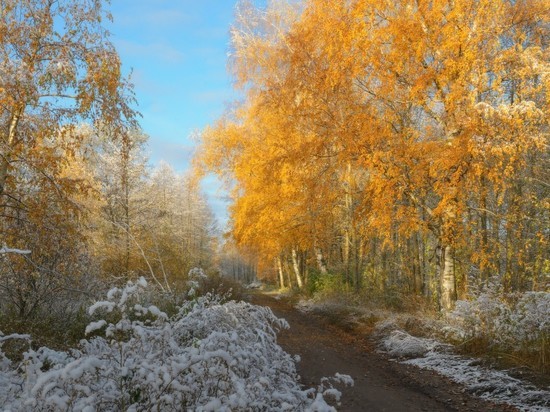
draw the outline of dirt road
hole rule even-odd
[[[351,375],[356,384],[350,388],[342,388],[343,395],[341,405],[337,407],[339,411],[386,411],[390,412],[411,411],[515,411],[511,407],[495,405],[473,397],[463,391],[462,387],[434,373],[392,361],[383,355],[376,352],[371,342],[364,336],[357,336],[352,332],[346,332],[317,316],[300,312],[287,303],[267,295],[259,294],[250,297],[253,304],[269,306],[277,316],[286,319],[290,325],[290,329],[279,334],[279,344],[290,354],[297,354],[302,358],[297,367],[303,384],[309,387],[318,385],[322,377],[339,373]]]

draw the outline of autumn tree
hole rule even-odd
[[[507,278],[514,289],[535,288],[548,262],[547,245],[543,229],[547,223],[547,177],[543,171],[548,161],[547,101],[548,75],[548,1],[509,2],[462,0],[450,2],[382,1],[359,0],[335,3],[328,0],[310,0],[296,3],[270,2],[264,11],[244,3],[237,11],[230,65],[245,97],[235,110],[203,134],[202,160],[205,168],[226,176],[233,185],[233,235],[241,245],[254,248],[281,269],[297,249],[313,252],[302,259],[308,268],[315,264],[321,272],[343,272],[346,281],[369,288],[381,278],[382,289],[408,285],[409,291],[437,297],[440,308],[448,311],[459,293],[467,293],[469,282],[485,281],[491,272]]]
[[[514,141],[515,156],[522,158],[528,153],[542,148],[541,143],[549,137],[543,133],[545,103],[532,100],[525,94],[526,100],[512,99],[506,85],[510,82],[532,85],[536,81],[538,90],[544,86],[535,80],[542,75],[544,63],[536,70],[524,66],[516,71],[510,70],[502,63],[513,55],[516,62],[525,62],[542,50],[544,9],[538,2],[478,2],[466,1],[433,3],[401,2],[384,4],[360,2],[365,8],[362,12],[371,17],[371,25],[363,39],[366,75],[358,79],[358,85],[363,90],[370,109],[387,124],[379,140],[365,145],[364,159],[371,170],[373,183],[385,187],[385,192],[395,194],[391,202],[402,210],[401,227],[408,230],[425,226],[435,237],[440,255],[440,305],[449,310],[456,296],[455,259],[457,249],[466,247],[468,236],[465,220],[471,215],[470,191],[478,191],[472,182],[479,179],[479,143],[484,140],[488,150],[506,151],[502,140]],[[507,123],[506,130],[493,127],[489,135],[479,128],[479,119],[486,109],[501,112]],[[494,183],[498,185],[504,183],[509,172],[516,176],[524,172],[519,164],[511,167],[506,162],[493,164],[499,177]],[[382,217],[389,211],[387,204],[377,204],[375,198],[368,199]],[[524,22],[535,26],[517,37],[519,14]]]
[[[31,250],[30,256],[3,257],[1,274],[4,290],[19,300],[16,304],[21,315],[25,316],[37,309],[38,304],[28,304],[33,299],[46,299],[66,273],[74,275],[92,267],[87,260],[84,236],[85,197],[92,194],[94,187],[82,168],[80,147],[85,136],[76,125],[86,121],[94,126],[98,121],[114,125],[122,121],[133,123],[135,114],[131,108],[132,98],[130,85],[121,75],[119,58],[102,23],[108,16],[101,1],[36,1],[32,0],[16,1],[7,0],[0,3],[0,121],[2,125],[0,136],[0,243]]]
[[[101,25],[102,20],[108,18],[101,1],[8,1],[3,2],[1,8],[1,59],[2,85],[1,94],[2,110],[0,117],[4,123],[2,141],[2,153],[0,165],[0,190],[5,194],[8,177],[15,163],[22,162],[40,134],[55,139],[61,125],[85,118],[109,120],[118,119],[122,114],[131,119],[134,114],[127,104],[126,92],[128,85],[121,77],[119,57],[108,39],[107,32]]]
[[[13,254],[2,256],[0,260],[0,294],[2,303],[0,307],[3,313],[9,313],[19,319],[35,319],[39,313],[53,314],[53,309],[67,311],[71,310],[70,300],[84,292],[97,272],[88,252],[86,234],[90,215],[89,211],[93,208],[95,188],[92,177],[84,166],[83,153],[75,149],[82,137],[75,128],[71,133],[64,133],[57,138],[57,145],[53,146],[50,139],[38,139],[34,144],[33,165],[37,167],[18,166],[18,175],[11,177],[17,185],[17,190],[11,192],[14,207],[5,207],[7,216],[2,227],[4,231],[2,241],[6,244],[24,245],[30,254],[22,255]],[[51,299],[54,293],[57,299]],[[65,305],[57,304],[66,301]]]
[[[140,130],[136,128],[113,128],[109,125],[102,125],[98,128],[90,131],[87,144],[91,154],[87,166],[97,183],[101,206],[95,210],[93,235],[95,248],[94,253],[102,267],[102,271],[111,275],[127,277],[132,268],[132,244],[133,228],[142,219],[141,214],[149,203],[143,195],[143,189],[147,176],[147,158],[145,154],[145,147],[148,137]],[[113,134],[122,134],[122,136],[113,136]]]
[[[20,176],[28,169],[50,181],[50,189],[55,191],[59,189],[55,174],[49,168],[55,168],[56,156],[48,156],[48,152],[55,152],[56,148],[64,146],[63,136],[71,132],[71,124],[81,123],[84,119],[113,123],[122,118],[132,121],[135,114],[128,105],[131,100],[128,83],[121,77],[119,57],[109,41],[107,32],[101,24],[102,20],[108,18],[101,1],[4,1],[1,6],[1,57],[2,86],[0,90],[1,111],[0,118],[4,124],[0,152],[0,194],[3,200],[3,232],[18,216],[14,210],[20,208],[17,192],[21,190]]]
[[[144,213],[145,218],[141,223],[139,239],[142,243],[146,256],[150,258],[151,267],[158,278],[162,278],[165,284],[183,284],[190,269],[197,267],[201,267],[207,270],[211,268],[215,251],[216,223],[212,212],[198,186],[194,184],[187,175],[176,173],[166,162],[161,162],[152,172],[151,176],[143,187],[144,193],[151,203]]]

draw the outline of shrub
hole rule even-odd
[[[339,274],[329,273],[322,273],[313,269],[308,276],[307,289],[308,294],[317,298],[325,298],[335,294],[340,294],[349,292],[349,287],[346,286],[343,276]]]
[[[143,278],[136,282],[130,282],[123,288],[115,288],[108,292],[106,301],[95,302],[89,309],[90,315],[104,314],[86,327],[86,333],[96,336],[81,342],[80,348],[63,353],[45,348],[26,352],[23,360],[17,367],[0,350],[0,402],[5,408],[13,410],[127,410],[131,411],[152,410],[266,410],[293,410],[300,409],[331,410],[322,395],[334,395],[338,400],[339,394],[326,379],[317,389],[303,390],[298,383],[294,360],[276,344],[276,332],[288,326],[285,320],[276,318],[269,308],[232,301],[223,303],[220,297],[209,294],[184,303],[176,315],[170,317],[153,305],[140,303],[140,296],[145,290],[146,283]],[[349,384],[349,378],[341,375],[333,379]]]
[[[450,316],[451,321],[456,325],[463,342],[480,345],[490,349],[515,353],[528,357],[535,358],[539,368],[543,370],[547,367],[548,357],[548,350],[547,343],[550,336],[550,292],[529,292],[505,295],[500,290],[498,284],[493,282],[487,287],[481,290],[472,300],[464,301],[458,301],[455,309]]]
[[[211,293],[216,295],[229,297],[234,300],[241,300],[244,294],[244,292],[242,284],[231,278],[223,276],[217,272],[212,273],[207,275],[202,269],[194,268],[189,272],[188,279],[188,285],[190,288],[191,295],[203,295],[207,293]]]

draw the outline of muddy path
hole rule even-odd
[[[421,370],[413,366],[405,365],[393,361],[381,354],[377,353],[372,342],[365,336],[361,336],[330,324],[327,320],[315,315],[302,313],[283,300],[278,300],[270,296],[258,293],[250,297],[251,302],[258,305],[269,306],[277,316],[286,319],[291,328],[279,334],[279,343],[288,353],[300,356],[301,360],[298,364],[298,371],[305,386],[309,387],[318,385],[322,377],[334,375],[336,373],[348,374],[354,379],[355,385],[350,388],[340,388],[343,394],[339,411],[386,411],[390,412],[411,411],[515,411],[511,407],[493,404],[471,396],[465,392],[462,387],[431,371]]]

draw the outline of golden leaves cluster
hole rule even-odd
[[[500,259],[500,244],[513,234],[499,235],[499,228],[530,215],[539,227],[547,224],[548,176],[542,165],[548,165],[549,47],[550,1],[528,0],[517,2],[485,0],[426,1],[420,0],[355,0],[336,2],[329,0],[306,0],[299,2],[271,2],[265,10],[257,10],[248,5],[239,9],[234,29],[231,67],[245,96],[242,102],[203,135],[203,157],[206,169],[225,175],[234,186],[232,211],[234,235],[241,242],[274,256],[290,246],[306,249],[321,241],[327,248],[346,230],[359,231],[364,239],[377,236],[393,246],[415,233],[429,234],[437,245],[459,247],[473,261],[487,267],[489,253]],[[518,187],[528,182],[529,201],[517,196]],[[487,231],[492,231],[493,246],[487,245]],[[482,252],[468,249],[483,242]],[[538,252],[531,249],[522,251],[533,258]],[[548,239],[537,246],[539,251],[548,245]]]

